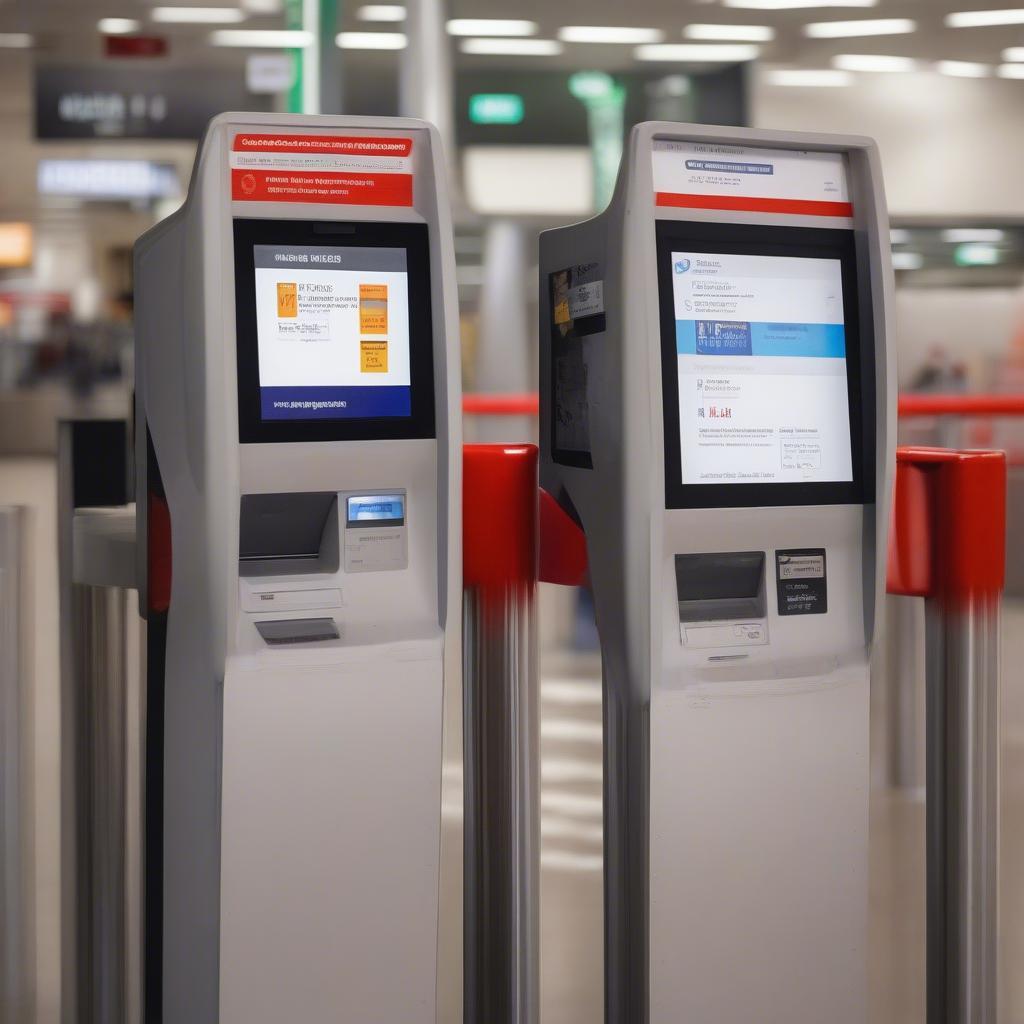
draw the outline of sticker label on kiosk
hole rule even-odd
[[[778,611],[780,616],[818,614],[827,614],[826,549],[794,549],[776,552]]]
[[[345,555],[345,571],[350,573],[361,572],[405,570],[408,563],[406,524],[406,493],[380,493],[348,496],[346,500],[346,526],[344,539]]]

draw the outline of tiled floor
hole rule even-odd
[[[602,1019],[602,898],[600,864],[600,669],[597,657],[557,653],[544,657],[541,677],[542,835],[541,950],[542,1024],[591,1024]],[[922,791],[901,791],[879,787],[872,791],[870,925],[871,1024],[906,1024],[925,1020],[924,841],[925,808]],[[1002,849],[1001,906],[1001,1024],[1024,1022],[1024,689],[1020,666],[1024,664],[1024,603],[1010,603],[1004,610],[1003,649]]]

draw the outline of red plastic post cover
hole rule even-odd
[[[940,598],[953,604],[997,596],[1003,590],[1005,568],[1006,505],[1006,457],[1002,451],[962,451],[920,447],[900,447],[897,452],[897,468],[888,564],[888,587],[889,593]]]
[[[539,395],[535,392],[518,394],[514,393],[505,394],[497,393],[490,394],[486,393],[463,394],[463,411],[465,415],[506,416],[534,416],[539,414]]]
[[[465,587],[477,587],[486,590],[518,584],[531,585],[537,580],[538,448],[531,444],[466,444],[463,451],[463,570]]]
[[[164,612],[168,610],[170,602],[172,574],[172,540],[169,508],[164,498],[151,492],[148,496],[148,582],[147,580],[149,610],[155,612]]]
[[[571,586],[586,585],[588,578],[588,556],[584,532],[549,493],[540,489],[540,578],[542,582]]]
[[[899,397],[898,409],[900,417],[968,416],[979,417],[1006,416],[1024,416],[1024,395],[1014,394],[953,394],[949,395],[905,394]]]

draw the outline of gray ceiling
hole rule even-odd
[[[690,22],[703,22],[770,25],[777,30],[776,40],[763,46],[763,61],[823,68],[835,53],[874,53],[903,55],[925,60],[952,59],[998,63],[1003,47],[1024,44],[1024,26],[960,29],[945,28],[942,17],[949,11],[1009,7],[1024,0],[881,0],[872,8],[816,8],[804,10],[754,11],[728,8],[719,0],[634,0],[625,6],[621,0],[561,0],[449,0],[451,16],[529,18],[539,23],[539,37],[551,37],[565,24],[631,25],[663,29],[667,42],[683,42],[682,27]],[[101,59],[103,46],[95,25],[100,16],[126,16],[141,19],[144,29],[169,37],[172,65],[233,66],[242,62],[245,52],[216,49],[206,44],[210,26],[162,26],[147,22],[147,14],[155,0],[0,0],[0,32],[27,31],[37,35],[39,54],[58,58]],[[631,46],[566,44],[563,55],[551,58],[469,57],[458,53],[457,67],[584,67],[623,69],[637,66]],[[834,40],[809,40],[800,33],[808,21],[842,20],[905,17],[918,21],[918,31],[910,35],[865,37]],[[395,52],[349,53],[345,56],[355,64],[371,63],[382,68],[397,61]],[[356,0],[339,5],[344,9],[341,27],[384,30],[398,27],[356,21]],[[282,28],[282,16],[250,16],[245,28]],[[210,5],[231,6],[240,0],[203,0]],[[180,0],[160,0],[176,6],[188,6]],[[11,51],[0,50],[0,62]]]

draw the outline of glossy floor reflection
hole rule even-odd
[[[602,969],[603,965],[601,851],[601,744],[600,665],[598,657],[557,651],[542,656],[541,669],[541,1018],[542,1024],[593,1024],[603,1019]],[[925,1021],[925,804],[922,790],[895,790],[879,785],[872,789],[870,820],[870,1024],[905,1024]],[[1002,726],[1000,1024],[1024,1023],[1024,678],[1024,601],[1005,605],[1003,625]]]

